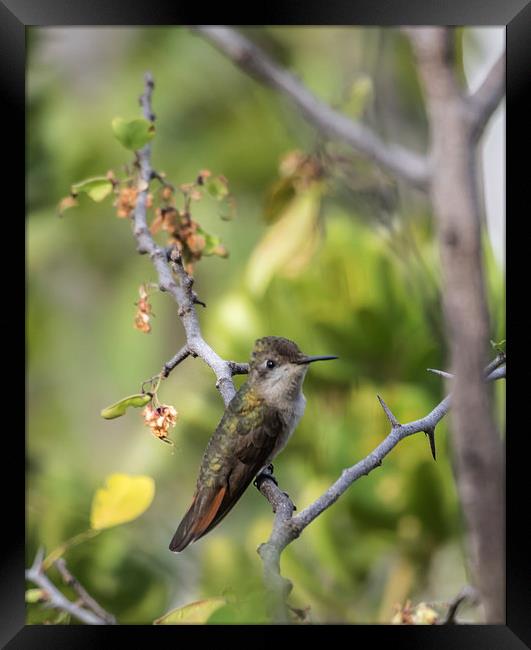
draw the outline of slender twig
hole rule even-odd
[[[267,474],[259,476],[267,479],[258,481],[257,487],[271,504],[276,514],[271,535],[267,541],[259,547],[258,551],[264,562],[266,584],[276,597],[277,605],[277,621],[288,621],[285,598],[289,592],[288,583],[280,574],[280,556],[284,549],[301,534],[303,530],[325,510],[335,503],[344,492],[356,481],[381,465],[383,460],[401,440],[416,433],[423,432],[433,434],[437,425],[450,409],[451,403],[451,395],[447,395],[426,417],[404,424],[399,424],[396,418],[380,396],[378,398],[391,424],[391,432],[367,457],[345,470],[332,486],[317,499],[298,514],[292,517],[294,508],[290,497],[279,488],[275,480],[267,480],[272,477]],[[283,607],[278,604],[284,598]],[[494,364],[489,364],[488,369]]]
[[[67,567],[64,558],[60,558],[54,563],[65,583],[70,586],[77,594],[82,604],[91,610],[108,624],[116,624],[116,618],[101,607],[72,574]]]
[[[490,382],[501,378],[505,378],[506,374],[505,367],[499,367],[504,365],[506,361],[506,357],[505,353],[500,353],[493,361],[489,363],[484,372],[485,381]],[[427,371],[428,371],[448,379],[453,379],[455,374],[440,370],[428,368]]]
[[[178,305],[178,316],[186,332],[186,356],[183,348],[164,366],[162,373],[165,378],[172,368],[189,355],[201,358],[214,372],[217,378],[216,385],[226,405],[230,402],[236,391],[232,379],[234,372],[234,363],[222,359],[206,342],[202,336],[198,318],[195,309],[195,304],[203,304],[192,289],[193,279],[186,271],[178,259],[173,260],[172,267],[179,279],[179,283],[176,282],[169,264],[166,249],[159,247],[154,241],[147,225],[146,205],[148,190],[147,186],[138,194],[133,217],[133,232],[137,242],[137,251],[142,254],[148,254],[158,274],[160,290],[170,293]],[[140,181],[147,183],[153,178],[153,170],[151,164],[151,146],[148,142],[138,153],[138,162],[140,169]],[[145,77],[145,88],[140,100],[144,117],[152,122],[155,118],[151,104],[154,83],[151,74],[147,73]],[[168,365],[175,364],[167,371]],[[243,363],[238,368],[243,369]]]
[[[429,178],[429,163],[425,157],[403,147],[385,142],[375,133],[367,127],[358,122],[353,121],[345,115],[335,110],[312,94],[298,79],[277,64],[261,49],[235,30],[224,26],[193,26],[193,30],[215,45],[220,51],[245,71],[284,95],[298,108],[306,119],[326,136],[340,141],[379,165],[400,179],[419,189],[427,190]]]
[[[472,136],[475,141],[479,140],[490,118],[500,103],[505,93],[505,79],[506,57],[504,52],[489,71],[484,80],[476,92],[472,94],[467,98],[466,103],[469,119],[472,125]]]
[[[454,375],[448,372],[436,369],[428,368],[427,371],[432,373],[443,377],[449,379],[453,379]]]
[[[44,572],[42,564],[44,557],[44,551],[41,547],[37,553],[32,566],[24,572],[27,580],[34,583],[44,591],[46,600],[46,604],[50,607],[64,611],[84,623],[92,625],[104,625],[110,623],[105,618],[67,599],[46,575]]]
[[[172,359],[165,363],[163,367],[162,374],[163,378],[166,378],[175,367],[189,356],[190,356],[190,352],[187,345],[185,345],[176,353]]]
[[[477,591],[474,587],[467,585],[447,604],[449,608],[445,618],[440,624],[456,624],[455,617],[460,606],[467,600],[473,603],[477,601],[479,595]]]

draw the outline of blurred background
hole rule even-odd
[[[28,28],[27,195],[27,328],[29,412],[27,434],[27,565],[41,544],[49,551],[88,527],[92,495],[112,472],[153,476],[157,488],[152,506],[137,520],[110,529],[68,551],[66,558],[73,574],[120,623],[150,623],[168,610],[202,598],[249,594],[260,585],[262,565],[255,548],[268,538],[272,522],[271,506],[251,487],[230,515],[207,537],[175,556],[167,546],[191,499],[203,451],[224,410],[211,370],[199,360],[187,359],[162,384],[158,398],[180,412],[171,447],[154,438],[135,409],[113,422],[100,418],[101,408],[139,390],[141,382],[156,374],[185,341],[174,302],[165,294],[154,293],[152,331],[147,335],[133,328],[139,284],[157,280],[148,258],[137,254],[129,222],[117,218],[111,199],[96,204],[83,195],[79,206],[58,217],[57,204],[77,181],[113,170],[119,175],[132,158],[112,135],[113,117],[137,118],[145,70],[153,72],[157,135],[152,142],[153,166],[176,185],[194,180],[202,168],[226,176],[238,210],[233,221],[220,220],[213,200],[193,204],[193,216],[202,226],[220,236],[231,256],[203,258],[196,267],[196,291],[209,307],[199,312],[204,337],[222,357],[246,362],[256,338],[273,334],[293,339],[308,354],[338,354],[338,362],[312,366],[305,382],[307,410],[291,442],[275,463],[275,475],[300,510],[322,493],[344,469],[369,453],[388,434],[388,424],[375,395],[381,394],[401,423],[424,416],[444,397],[444,383],[425,368],[445,368],[445,347],[440,304],[440,274],[434,226],[425,197],[383,175],[340,144],[325,143],[281,97],[245,75],[204,40],[183,28]],[[398,445],[378,470],[359,481],[282,553],[282,573],[294,583],[291,602],[316,622],[389,623],[399,602],[445,602],[467,582],[461,519],[451,465],[451,441],[445,420],[437,427],[437,463],[432,460],[426,436],[419,434]],[[408,42],[398,30],[373,28],[274,28],[242,29],[328,103],[372,127],[385,138],[423,152],[427,144],[427,120]],[[485,189],[485,261],[494,341],[504,337],[504,111],[501,105],[482,139],[482,183]],[[459,57],[464,82],[473,90],[505,45],[503,28],[458,30]],[[295,150],[312,157],[320,173],[297,209],[286,196],[285,166]],[[54,613],[29,604],[28,623],[54,621]],[[504,385],[493,387],[499,427],[504,429]],[[249,608],[232,622],[258,622],[260,615]],[[477,621],[474,608],[463,609],[462,619]]]

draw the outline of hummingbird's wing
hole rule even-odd
[[[180,524],[170,544],[170,550],[177,552],[182,550],[190,543],[205,535],[221,521],[233,507],[270,456],[284,425],[277,410],[266,406],[253,395],[248,385],[244,385],[228,406],[222,419],[208,445],[203,460],[195,494],[191,505]]]

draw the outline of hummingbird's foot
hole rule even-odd
[[[278,488],[278,483],[273,473],[274,469],[273,465],[269,464],[268,466],[263,467],[257,475],[253,483],[256,488],[260,490],[261,484],[262,486],[263,481],[267,479],[272,481]]]

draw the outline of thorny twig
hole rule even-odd
[[[338,500],[341,495],[356,481],[381,465],[383,460],[402,439],[419,432],[429,433],[433,436],[437,425],[450,409],[452,395],[447,395],[426,417],[404,424],[400,424],[380,395],[378,398],[391,425],[391,432],[367,457],[345,470],[333,485],[317,499],[298,514],[293,517],[293,504],[288,495],[281,490],[275,480],[265,480],[272,476],[265,473],[262,480],[257,482],[257,487],[271,504],[275,515],[272,532],[267,542],[259,547],[258,551],[264,562],[264,580],[275,599],[275,609],[277,621],[288,621],[286,598],[291,589],[291,583],[280,575],[280,556],[284,549],[301,534],[304,529],[325,510]],[[487,366],[486,371],[490,371],[484,381],[502,378],[497,376],[499,366],[505,363],[505,354],[499,356]]]

